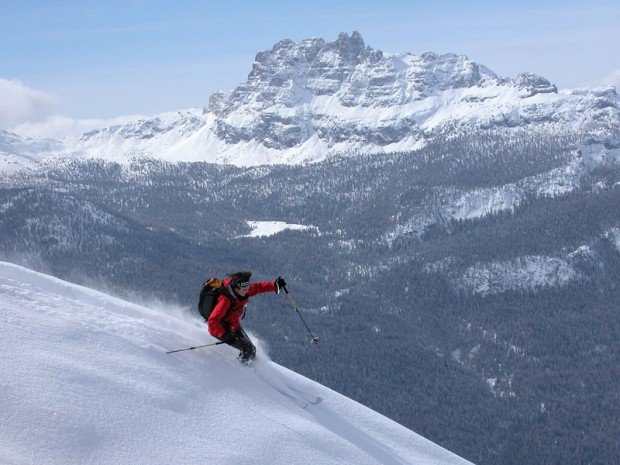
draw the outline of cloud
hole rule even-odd
[[[55,95],[31,88],[16,80],[9,80],[0,78],[0,129],[7,129],[26,122],[34,122],[43,121],[53,113],[54,108],[58,105],[59,101]]]
[[[139,118],[141,116],[125,116],[109,119],[75,119],[53,113],[61,103],[58,97],[53,94],[28,87],[18,80],[9,80],[0,78],[0,128],[27,137],[62,139],[66,137],[77,136],[92,130],[122,123]]]
[[[84,133],[92,130],[125,123],[134,120],[145,117],[139,115],[125,116],[109,119],[81,119],[79,120],[59,115],[51,115],[42,121],[30,122],[26,122],[11,128],[11,132],[27,137],[46,138],[50,138],[59,140],[68,137],[77,137]]]

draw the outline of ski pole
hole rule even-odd
[[[299,316],[303,324],[308,332],[311,336],[312,337],[311,342],[311,344],[317,344],[319,340],[319,338],[315,336],[309,328],[299,310],[299,308],[292,296],[289,292],[286,286],[282,286],[292,306]]]
[[[216,342],[198,346],[181,349],[169,351],[165,353],[168,354],[184,351],[192,350],[200,348],[223,344],[226,342],[220,341]]]

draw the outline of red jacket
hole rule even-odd
[[[208,330],[211,335],[218,338],[222,338],[227,331],[233,332],[240,328],[240,319],[244,311],[244,307],[252,296],[263,293],[276,291],[276,287],[275,282],[258,282],[250,285],[246,296],[242,298],[238,298],[234,302],[236,308],[230,309],[231,304],[231,300],[224,295],[220,295],[215,306],[212,311],[208,320]],[[228,288],[232,279],[228,278],[224,280],[224,285]]]

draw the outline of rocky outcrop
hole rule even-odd
[[[510,84],[522,91],[521,97],[526,98],[541,93],[557,93],[557,87],[551,84],[547,79],[532,73],[523,73],[518,75],[513,79],[512,79]]]

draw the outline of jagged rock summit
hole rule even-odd
[[[296,43],[289,40],[280,41],[269,51],[258,53],[247,81],[239,86],[227,97],[218,93],[204,112],[216,116],[215,134],[230,145],[257,140],[268,148],[282,150],[298,147],[313,139],[328,149],[341,143],[360,142],[383,146],[401,141],[416,123],[398,111],[384,119],[376,113],[382,109],[394,109],[414,104],[445,90],[472,87],[497,76],[463,56],[426,53],[418,57],[410,54],[386,55],[367,46],[357,31],[350,36],[342,32],[335,42],[326,42],[322,39],[309,39]]]
[[[288,107],[303,105],[318,97],[327,96],[334,97],[343,107],[386,107],[414,102],[442,90],[477,85],[486,78],[496,78],[493,73],[471,61],[467,57],[450,54],[438,56],[432,53],[426,53],[418,57],[409,54],[387,55],[366,45],[358,31],[349,36],[342,32],[335,42],[326,42],[322,39],[309,39],[296,43],[289,40],[280,41],[269,51],[258,53],[247,81],[236,88],[225,101],[224,111],[216,112],[219,116],[225,117],[244,105],[254,104],[256,108],[266,109],[275,104],[282,104]]]
[[[487,68],[462,55],[426,53],[384,53],[367,45],[358,32],[340,34],[334,42],[313,38],[300,41],[281,40],[270,50],[258,52],[247,80],[228,93],[218,92],[212,95],[206,107],[175,112],[89,132],[79,138],[66,140],[59,156],[97,157],[119,161],[142,156],[174,161],[204,161],[249,166],[267,164],[292,164],[321,161],[334,156],[412,151],[439,137],[477,131],[525,131],[543,134],[582,134],[593,131],[602,134],[620,125],[618,98],[614,88],[561,90],[541,76],[527,72],[512,78],[501,78]]]

